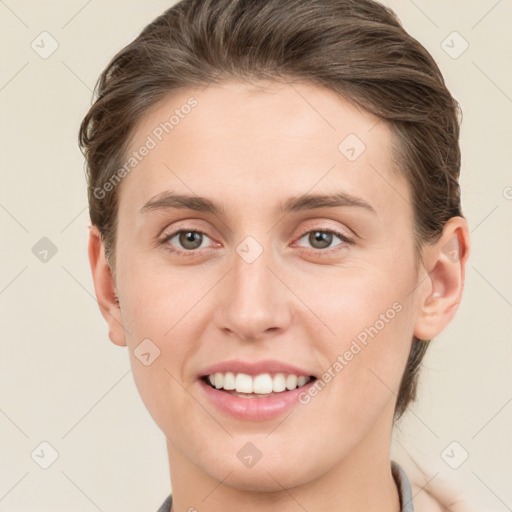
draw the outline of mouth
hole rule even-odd
[[[245,373],[223,372],[217,372],[214,374],[204,375],[199,379],[211,388],[228,394],[235,397],[248,398],[266,398],[278,395],[284,395],[289,392],[297,390],[316,380],[316,376],[310,376],[282,373],[264,373],[253,376]]]
[[[306,366],[290,364],[289,362],[275,359],[253,360],[231,359],[214,364],[201,370],[197,376],[197,381],[205,399],[222,415],[228,415],[238,420],[249,421],[263,421],[281,417],[292,409],[304,403],[303,396],[308,393],[310,388],[316,384],[317,379]],[[311,411],[308,407],[301,414]]]

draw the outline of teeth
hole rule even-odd
[[[234,390],[236,387],[235,374],[231,372],[227,372],[229,373],[224,374],[223,389],[228,390]]]
[[[280,373],[275,375],[272,381],[272,390],[275,392],[281,392],[285,390],[286,388],[286,377],[284,374]]]
[[[296,375],[288,375],[286,379],[286,387],[288,390],[292,390],[296,388],[298,379]]]
[[[300,387],[307,383],[309,380],[309,378],[308,377],[300,376],[297,379],[297,386]]]
[[[253,379],[248,375],[241,373],[236,375],[235,382],[235,388],[237,392],[249,393],[253,393]],[[217,384],[217,374],[216,375],[216,386]]]
[[[236,374],[232,372],[223,373],[219,372],[208,376],[208,380],[213,387],[230,391],[236,391],[237,393],[258,394],[265,394],[278,393],[287,390],[293,390],[304,385],[310,381],[310,377],[293,375],[291,374],[278,373],[272,376],[268,373],[258,375],[254,377],[247,374],[241,373]]]

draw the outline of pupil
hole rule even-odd
[[[320,246],[324,248],[329,246],[331,244],[332,238],[332,234],[330,233],[319,231],[314,231],[310,236],[310,242],[314,245],[318,242],[320,242]]]
[[[201,245],[201,234],[197,232],[183,232],[180,237],[180,242],[182,246],[188,249],[195,249]]]

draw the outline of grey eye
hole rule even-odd
[[[302,235],[301,240],[307,237],[308,243],[315,249],[319,250],[328,248],[333,247],[340,244],[331,245],[335,237],[339,239],[341,244],[346,241],[345,237],[332,231],[326,230],[313,230]]]

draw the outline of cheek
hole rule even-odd
[[[124,326],[127,331],[126,336],[134,380],[144,404],[155,421],[163,430],[171,425],[173,429],[179,429],[181,424],[172,420],[172,415],[186,416],[185,411],[193,410],[197,405],[183,386],[189,381],[190,376],[187,372],[187,362],[191,360],[198,349],[197,340],[203,321],[201,298],[212,288],[211,278],[199,271],[194,273],[194,278],[190,280],[190,272],[170,271],[168,267],[143,264],[142,258],[135,259],[123,261],[119,269],[119,294],[122,299],[122,317]]]
[[[308,306],[323,320],[322,337],[318,337],[318,321],[310,325],[310,339],[318,340],[318,349],[322,354],[322,361],[325,372],[323,380],[328,382],[325,388],[329,394],[329,400],[340,414],[350,412],[353,421],[362,421],[365,416],[377,414],[398,392],[413,338],[413,305],[409,292],[412,288],[413,272],[393,272],[368,268],[349,270],[315,288],[312,282],[303,284],[303,297],[308,297]]]
[[[122,308],[123,318],[130,332],[138,337],[129,336],[135,344],[141,335],[149,338],[154,337],[167,344],[175,331],[186,329],[186,325],[191,325],[197,313],[197,306],[203,296],[209,292],[215,283],[215,276],[207,269],[173,268],[161,262],[154,263],[151,258],[146,258],[142,255],[138,258],[123,262],[123,273],[119,272],[119,293],[123,300]]]

